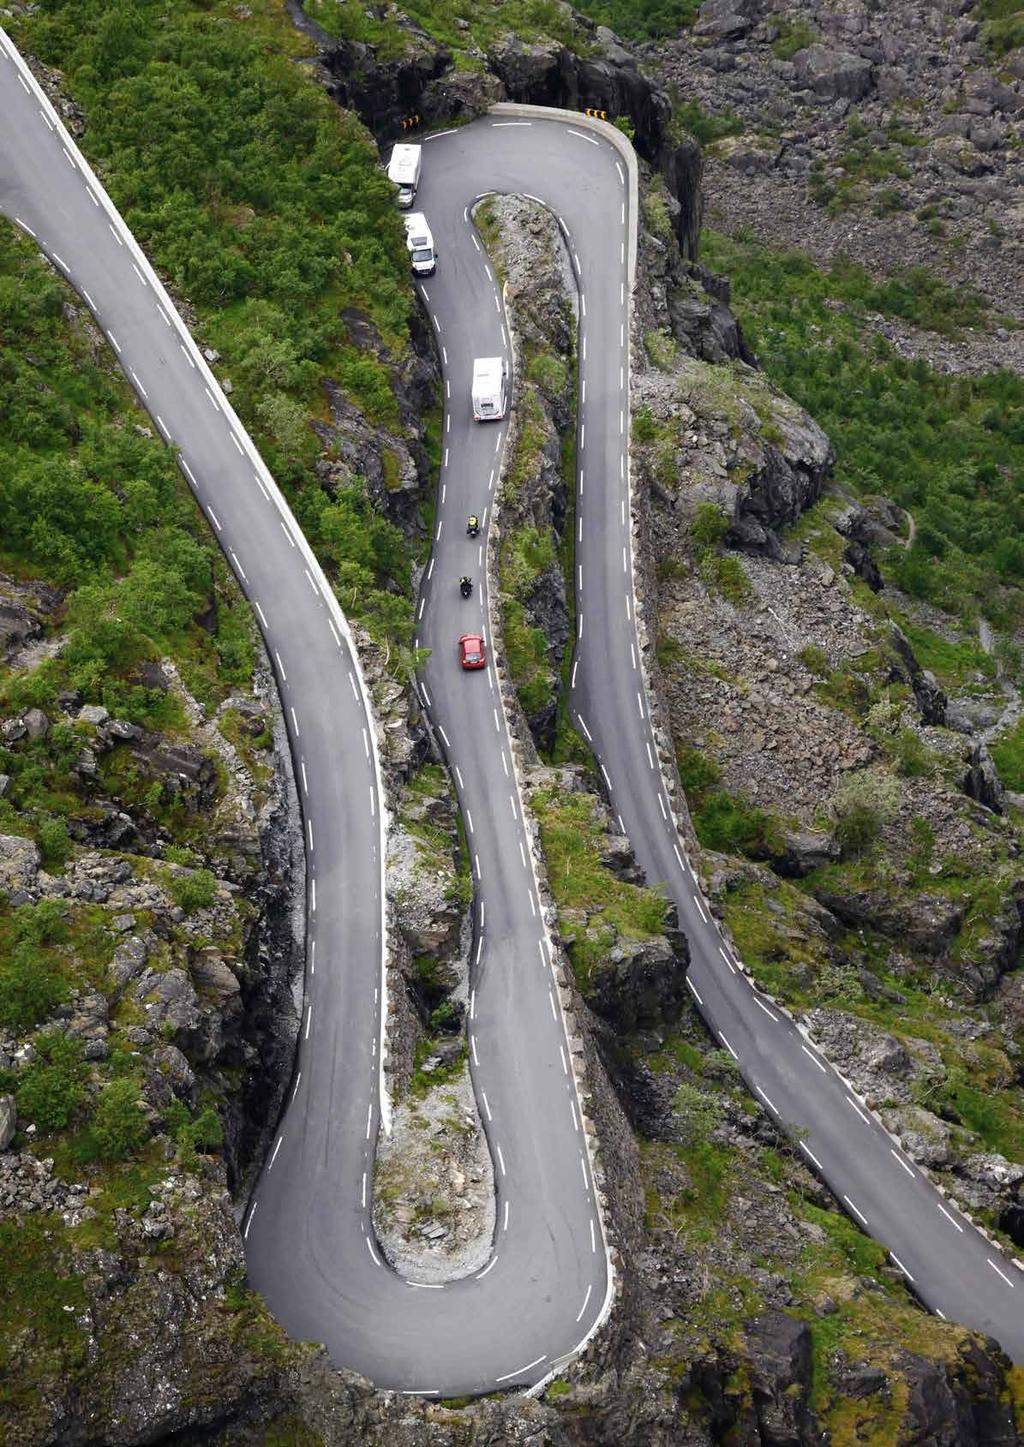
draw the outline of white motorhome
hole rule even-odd
[[[410,255],[412,270],[417,275],[428,276],[434,274],[437,258],[432,235],[424,214],[416,212],[404,218],[407,245]]]
[[[499,420],[505,416],[508,398],[508,368],[504,357],[474,358],[472,386],[472,402],[474,419],[478,421],[489,420]]]
[[[421,145],[405,144],[396,144],[393,148],[387,171],[388,177],[398,189],[397,200],[400,208],[407,209],[413,205],[421,173],[422,157],[422,149]]]

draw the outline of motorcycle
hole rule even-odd
[[[473,587],[472,580],[465,576],[460,579],[460,591],[463,598],[469,598],[472,592]]]
[[[480,529],[479,520],[475,515],[470,515],[467,521],[467,525],[466,529],[467,535],[473,538],[477,537]]]

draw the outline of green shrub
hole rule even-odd
[[[720,138],[741,133],[744,127],[742,119],[728,108],[718,113],[707,113],[696,101],[682,101],[673,107],[673,118],[681,128],[703,145],[708,145]]]
[[[894,757],[898,773],[905,777],[921,777],[931,772],[931,763],[928,750],[920,737],[913,729],[905,728],[897,735],[894,746]]]
[[[9,957],[0,961],[0,1025],[16,1035],[44,1021],[56,1007],[67,998],[68,987],[55,960],[29,941],[22,940],[17,943]]]
[[[530,380],[536,383],[549,398],[556,399],[564,396],[569,380],[569,369],[567,363],[561,358],[548,351],[536,351],[527,363],[527,375]]]
[[[461,1011],[450,1001],[446,999],[443,1003],[433,1010],[430,1017],[430,1029],[436,1034],[453,1034],[459,1030],[461,1023]]]
[[[673,1102],[673,1126],[680,1144],[686,1148],[707,1144],[721,1117],[721,1104],[718,1097],[684,1081],[677,1088]]]
[[[774,857],[782,848],[781,828],[774,816],[752,804],[741,794],[734,794],[718,787],[721,775],[717,764],[692,747],[677,747],[677,765],[697,836],[703,847],[727,853],[736,853],[759,859]]]
[[[699,840],[704,847],[721,852],[742,854],[752,858],[769,858],[781,851],[782,843],[779,824],[771,814],[749,803],[744,796],[730,794],[722,789],[705,794],[692,818]]]
[[[817,645],[809,644],[800,649],[797,655],[799,662],[812,673],[823,679],[829,673],[830,667],[827,654],[823,648]]]
[[[654,440],[658,433],[658,425],[650,409],[646,407],[639,407],[634,410],[632,423],[634,440],[640,443],[646,443]]]
[[[35,1037],[36,1059],[21,1075],[16,1094],[18,1113],[34,1123],[42,1133],[48,1134],[66,1127],[85,1096],[84,1081],[88,1071],[82,1059],[82,1047],[78,1041],[54,1032]]]
[[[140,1100],[140,1086],[136,1077],[125,1077],[111,1081],[99,1094],[91,1127],[91,1134],[101,1157],[110,1160],[121,1160],[137,1152],[148,1136],[149,1128]]]
[[[1024,792],[1024,719],[1020,719],[1013,728],[1000,736],[991,746],[991,753],[1001,780],[1006,787],[1015,792]]]
[[[601,23],[606,24],[624,38],[639,40],[674,35],[692,25],[698,13],[701,0],[581,0],[577,8]]]
[[[799,51],[808,47],[819,39],[819,33],[803,16],[792,20],[787,17],[782,17],[779,22],[779,34],[772,44],[772,50],[775,56],[782,60],[790,60]]]
[[[61,868],[65,862],[70,851],[70,840],[66,819],[58,817],[52,817],[43,821],[38,828],[38,841],[43,862],[50,868]]]
[[[218,890],[217,878],[208,869],[198,869],[185,874],[175,875],[171,881],[170,888],[175,903],[188,913],[193,913],[200,909],[209,907],[215,900]]]
[[[697,508],[690,532],[691,539],[695,545],[714,547],[721,543],[730,525],[729,519],[719,507],[712,503],[705,502],[700,504]]]
[[[721,775],[717,764],[692,746],[680,746],[676,752],[678,769],[682,786],[687,795],[705,791],[719,782]]]
[[[895,812],[899,801],[900,791],[896,780],[876,770],[862,770],[848,776],[837,789],[832,799],[833,833],[844,858],[859,857],[870,850]]]

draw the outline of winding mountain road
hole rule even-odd
[[[690,989],[701,1012],[771,1116],[784,1124],[853,1218],[882,1241],[923,1301],[939,1313],[994,1335],[1017,1361],[1024,1361],[1024,1269],[988,1241],[920,1173],[786,1014],[755,990],[718,931],[681,844],[658,763],[635,626],[629,492],[629,299],[634,217],[628,164],[602,127],[515,107],[427,140],[417,207],[427,213],[440,254],[438,273],[421,290],[441,347],[445,384],[444,450],[434,546],[418,608],[420,644],[431,649],[423,693],[456,780],[473,864],[475,895],[469,1034],[473,1077],[495,1166],[498,1207],[493,1255],[476,1277],[435,1287],[402,1280],[382,1262],[371,1221],[374,1146],[383,1115],[383,800],[370,706],[343,615],[293,517],[149,265],[7,38],[0,30],[0,208],[32,236],[89,305],[161,435],[179,448],[180,463],[259,618],[284,705],[307,833],[308,935],[306,990],[295,1085],[244,1226],[250,1277],[292,1335],[324,1341],[335,1360],[401,1392],[446,1396],[536,1383],[576,1351],[603,1320],[613,1283],[504,716],[492,669],[464,675],[454,647],[461,631],[487,631],[483,552],[463,534],[466,513],[491,511],[506,427],[472,422],[468,391],[473,356],[509,350],[501,297],[469,212],[480,191],[521,191],[550,206],[561,222],[579,285],[580,394],[576,512],[577,645],[571,677],[571,707],[602,768],[610,799],[648,875],[676,900],[691,946]],[[461,601],[455,579],[467,570],[481,579],[473,599]]]

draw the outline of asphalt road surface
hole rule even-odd
[[[936,1311],[994,1335],[1014,1358],[1024,1361],[1024,1325],[1018,1303],[1024,1269],[986,1240],[918,1171],[795,1025],[754,989],[719,935],[679,841],[658,767],[633,618],[628,452],[628,189],[619,153],[582,124],[497,115],[427,141],[417,209],[427,212],[440,256],[437,274],[422,290],[442,348],[446,390],[444,449],[435,544],[419,610],[420,645],[432,648],[422,685],[456,779],[473,862],[475,888],[470,1043],[473,1076],[495,1167],[499,1209],[492,1258],[474,1278],[435,1287],[402,1280],[383,1264],[371,1226],[372,1161],[380,1116],[382,981],[381,805],[379,771],[362,680],[337,603],[285,504],[141,254],[0,31],[0,208],[31,234],[91,307],[161,434],[180,448],[181,465],[259,617],[284,704],[307,832],[308,936],[306,992],[295,1086],[244,1226],[250,1277],[292,1334],[324,1342],[334,1358],[385,1387],[437,1396],[535,1383],[575,1351],[603,1316],[611,1284],[606,1251],[503,715],[492,670],[463,674],[455,658],[458,633],[486,630],[480,544],[464,537],[465,514],[491,508],[506,424],[474,424],[468,396],[472,357],[508,351],[502,303],[468,210],[481,191],[521,191],[546,202],[561,220],[581,287],[576,656],[572,673],[572,708],[603,769],[609,796],[648,875],[676,899],[694,957],[688,981],[698,1007],[767,1110],[786,1126],[852,1217],[882,1242],[923,1301]],[[472,600],[460,599],[456,579],[468,571],[479,580]]]

